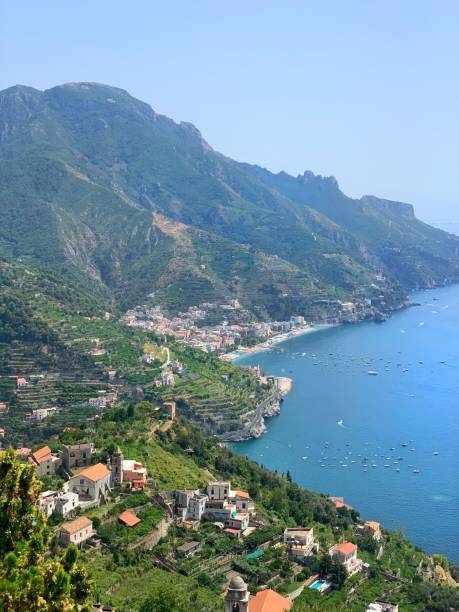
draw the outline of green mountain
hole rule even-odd
[[[341,193],[335,180],[306,173],[297,179],[284,173],[275,175],[255,166],[238,163],[212,150],[192,124],[176,123],[120,89],[92,83],[72,83],[42,91],[17,85],[0,93],[0,256],[50,268],[108,303],[124,308],[137,304],[154,292],[155,300],[173,312],[192,304],[238,297],[244,306],[261,318],[285,318],[291,314],[307,312],[310,302],[320,297],[350,297],[358,290],[365,292],[379,272],[386,278],[378,285],[389,306],[397,306],[408,289],[434,285],[458,279],[458,239],[416,220],[411,206],[370,197],[354,200]]]

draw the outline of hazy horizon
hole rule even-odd
[[[287,6],[255,1],[249,6],[238,0],[227,8],[205,0],[191,4],[175,0],[162,7],[141,0],[129,9],[120,2],[101,1],[95,5],[86,0],[71,8],[48,2],[37,4],[21,1],[2,8],[0,30],[1,90],[18,83],[44,89],[70,81],[96,81],[123,88],[174,120],[193,122],[213,148],[235,159],[263,166],[274,172],[285,171],[295,175],[310,170],[317,174],[335,176],[345,194],[358,198],[366,194],[412,203],[420,219],[436,223],[459,221],[459,180],[459,123],[457,119],[458,82],[450,77],[457,69],[459,4],[449,1],[439,5],[411,0],[401,5],[391,0],[379,6],[354,0],[344,4],[332,0],[313,7],[294,1]]]

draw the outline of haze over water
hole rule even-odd
[[[283,472],[290,471],[295,481],[310,489],[343,497],[367,519],[377,520],[390,530],[402,527],[407,537],[430,553],[442,552],[455,562],[459,559],[459,284],[449,287],[413,294],[413,299],[422,305],[399,312],[383,324],[369,322],[343,326],[292,339],[280,345],[283,351],[262,353],[239,360],[238,364],[259,364],[265,372],[294,378],[293,390],[283,403],[280,416],[265,420],[269,431],[259,439],[233,444],[234,449],[266,466]],[[378,376],[367,375],[369,370],[378,371]]]

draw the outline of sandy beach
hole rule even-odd
[[[242,347],[236,350],[221,356],[221,359],[228,361],[234,361],[242,357],[264,352],[271,350],[278,345],[295,337],[328,329],[336,326],[339,324],[317,324],[296,328],[290,331],[275,335],[271,337],[267,340],[251,347]]]

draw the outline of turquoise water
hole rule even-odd
[[[293,390],[283,403],[280,416],[265,420],[269,431],[259,439],[233,444],[235,450],[270,468],[285,472],[289,469],[295,481],[308,488],[344,498],[359,510],[364,518],[378,521],[391,530],[402,527],[407,537],[430,553],[441,552],[459,563],[459,285],[413,294],[419,305],[397,313],[388,321],[381,324],[369,322],[338,327],[289,340],[281,345],[283,352],[267,352],[240,359],[239,364],[259,364],[265,372],[294,378]],[[378,371],[378,376],[368,376],[370,370]]]
[[[324,580],[319,580],[315,582],[310,586],[310,589],[314,590],[318,590],[325,582]]]

